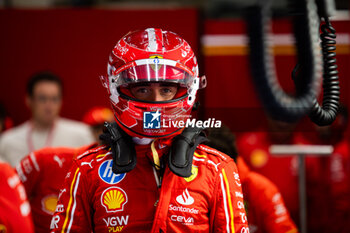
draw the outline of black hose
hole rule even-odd
[[[321,27],[321,43],[323,59],[323,99],[322,103],[323,107],[321,107],[315,98],[313,102],[313,106],[311,112],[310,111],[309,116],[310,120],[320,126],[328,125],[332,123],[335,119],[339,108],[340,90],[338,78],[338,74],[336,62],[336,42],[335,38],[336,38],[335,30],[332,26],[327,17],[325,17],[325,23]]]
[[[310,112],[314,99],[318,94],[321,75],[321,70],[318,46],[318,24],[315,3],[310,0],[295,0],[294,2],[300,12],[295,15],[293,23],[299,62],[302,67],[298,80],[295,84],[296,86],[296,92],[294,96],[286,94],[280,86],[275,73],[275,68],[273,56],[270,52],[271,49],[269,45],[268,34],[270,30],[270,5],[265,1],[260,5],[249,8],[247,16],[247,28],[248,32],[250,53],[249,53],[252,75],[258,95],[271,117],[278,120],[294,122]]]

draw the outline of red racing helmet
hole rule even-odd
[[[131,32],[120,39],[110,54],[108,64],[107,76],[101,76],[101,80],[104,87],[107,88],[115,118],[118,125],[131,136],[152,138],[165,137],[179,133],[190,117],[191,110],[195,102],[197,90],[205,87],[206,83],[205,76],[198,78],[198,67],[197,60],[191,48],[187,42],[175,33],[155,28],[148,28],[148,29]],[[176,95],[172,100],[158,102],[139,100],[134,97],[128,88],[130,84],[141,83],[146,82],[162,82],[175,83],[180,86]]]

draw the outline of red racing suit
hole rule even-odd
[[[109,146],[104,146],[88,151],[77,159],[67,175],[64,187],[61,191],[56,211],[51,223],[52,232],[121,232],[125,233],[133,232],[249,232],[244,206],[240,180],[235,163],[229,156],[203,145],[199,145],[195,152],[192,167],[192,175],[187,178],[180,177],[171,172],[167,165],[162,176],[157,174],[160,172],[153,167],[153,157],[156,153],[162,160],[162,155],[167,153],[169,147],[165,147],[159,143],[155,143],[153,148],[149,145],[136,145],[137,166],[131,171],[123,174],[113,174],[112,169],[112,156]]]
[[[16,170],[25,188],[31,206],[33,219],[36,233],[44,233],[49,232],[50,224],[52,216],[55,211],[58,198],[59,191],[64,181],[67,172],[72,165],[73,159],[95,145],[87,146],[79,148],[46,148],[33,152],[22,159]]]
[[[242,158],[238,157],[237,160],[237,166],[242,184],[245,206],[249,224],[250,233],[296,233],[298,231],[287,210],[283,201],[283,199],[277,187],[269,180],[265,177],[249,169]]]
[[[8,164],[0,162],[0,233],[18,233],[23,232],[30,233],[34,233],[34,229],[32,220],[31,215],[31,211],[29,203],[27,200],[26,194],[23,186],[21,183],[19,178],[12,167]]]

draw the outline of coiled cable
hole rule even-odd
[[[309,115],[310,120],[320,126],[328,125],[332,123],[335,119],[338,111],[339,105],[340,93],[340,89],[338,77],[338,72],[336,62],[336,42],[335,38],[336,38],[335,30],[332,26],[328,18],[329,17],[324,17],[325,22],[322,24],[321,29],[322,32],[320,36],[321,40],[322,53],[323,57],[323,95],[322,108],[315,97],[312,109]]]
[[[293,23],[297,49],[298,60],[303,69],[299,72],[298,79],[295,83],[296,87],[296,92],[294,96],[285,93],[281,87],[276,76],[273,56],[271,53],[271,46],[269,46],[270,18],[270,5],[271,1],[259,1],[260,4],[248,9],[247,20],[247,28],[249,39],[249,53],[252,75],[259,98],[270,115],[275,119],[284,121],[295,122],[305,115],[309,114],[314,102],[315,97],[319,92],[319,87],[321,76],[321,62],[318,46],[318,27],[319,23],[316,11],[317,9],[313,0],[296,0],[292,2],[298,12],[295,15]]]

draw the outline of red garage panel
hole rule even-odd
[[[106,93],[100,84],[98,76],[105,74],[107,61],[110,52],[119,38],[131,30],[141,29],[149,27],[158,27],[176,32],[189,42],[196,52],[198,46],[198,12],[194,9],[172,9],[168,8],[153,10],[106,10],[86,9],[76,10],[71,9],[49,10],[0,10],[0,75],[1,79],[0,92],[0,100],[4,105],[17,124],[29,118],[29,112],[24,105],[25,87],[28,77],[34,73],[43,70],[51,70],[61,76],[64,82],[64,103],[62,112],[63,116],[79,120],[87,109],[95,105],[107,105]]]

